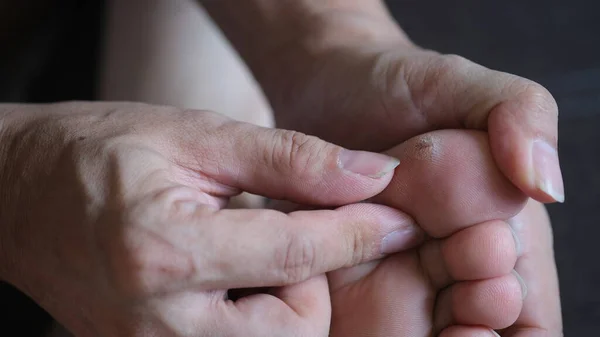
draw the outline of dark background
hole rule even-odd
[[[541,83],[554,95],[560,108],[559,147],[567,197],[566,204],[549,206],[555,233],[555,249],[560,281],[565,332],[566,336],[598,336],[600,327],[600,227],[600,217],[597,213],[600,203],[600,130],[600,22],[600,2],[589,0],[529,0],[482,1],[478,0],[447,1],[387,0],[397,20],[416,43],[441,52],[459,54],[488,67],[517,74]],[[18,37],[13,35],[10,43],[3,43],[0,59],[0,102],[47,102],[65,100],[93,100],[104,5],[102,1],[54,1],[57,6],[31,9],[38,16],[34,24]],[[50,319],[33,304],[5,285],[0,285],[0,307],[4,314],[0,320],[0,330],[11,325],[19,326],[18,336],[36,336]]]
[[[556,99],[560,110],[559,125],[559,153],[565,182],[566,204],[549,206],[555,237],[555,251],[560,283],[565,337],[600,336],[600,168],[600,15],[600,2],[587,0],[524,0],[485,1],[477,0],[447,1],[402,1],[391,0],[387,1],[402,26],[416,43],[443,52],[458,54],[491,68],[517,74],[534,80],[546,87]]]

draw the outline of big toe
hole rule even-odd
[[[400,160],[392,181],[384,191],[371,200],[403,210],[413,216],[426,232],[433,237],[445,237],[459,230],[484,221],[512,218],[525,206],[526,196],[519,190],[498,170],[490,151],[487,133],[477,131],[457,130],[441,130],[428,133],[411,139],[386,152]]]

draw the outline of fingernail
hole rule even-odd
[[[515,276],[519,283],[521,287],[522,295],[522,299],[524,299],[526,298],[528,293],[528,289],[523,279],[518,273],[515,269],[514,271],[513,269],[512,274]]]
[[[520,257],[522,253],[522,247],[521,242],[519,238],[517,233],[513,227],[509,224],[509,228],[513,237],[515,244],[515,248],[517,255],[517,257]]]
[[[495,330],[491,330],[492,334],[497,337],[501,337]]]
[[[556,201],[561,203],[564,202],[564,188],[561,170],[559,164],[558,154],[555,148],[546,142],[541,140],[537,140],[533,142],[532,149],[532,159],[535,173],[534,180],[536,187]]]
[[[412,247],[412,245],[415,241],[417,236],[417,232],[412,229],[404,229],[395,231],[385,236],[382,241],[381,248],[381,254],[385,255],[394,253],[402,251]]]
[[[338,163],[342,169],[361,175],[373,178],[380,178],[384,176],[395,169],[400,163],[398,159],[377,153],[362,151],[356,151],[343,149],[339,154]]]

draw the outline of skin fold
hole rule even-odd
[[[383,151],[412,137],[435,129],[464,128],[488,130],[490,143],[471,152],[491,154],[500,171],[527,195],[542,201],[552,201],[548,194],[539,190],[528,166],[530,136],[540,137],[555,145],[556,105],[545,89],[531,81],[482,67],[462,58],[423,50],[410,41],[389,18],[378,1],[296,1],[300,6],[272,6],[278,2],[260,0],[233,4],[226,13],[219,6],[228,6],[227,1],[207,5],[208,10],[253,71],[273,106],[278,125],[289,129],[300,130],[354,148]],[[434,318],[450,311],[451,304],[441,314],[436,310],[442,300],[434,293],[441,286],[419,283],[423,281],[431,283],[434,278],[425,272],[419,250],[356,267],[352,272],[340,272],[343,283],[359,278],[361,286],[349,286],[355,294],[365,293],[382,300],[372,302],[369,310],[352,312],[357,316],[345,321],[368,327],[379,322],[375,312],[382,317],[383,325],[397,331],[407,331],[409,326],[425,331],[428,324],[434,332],[446,325],[437,323]],[[519,257],[515,268],[529,286],[523,312],[510,328],[498,331],[504,336],[561,336],[560,304],[553,256],[551,227],[543,206],[529,199],[523,211],[507,222],[519,238]],[[126,76],[127,81],[116,80],[113,93],[129,99],[148,101],[155,99],[193,107],[208,103],[192,93],[180,97],[191,88],[207,88],[213,86],[209,81],[201,81],[170,96],[171,89],[182,82],[177,79],[162,89],[154,88],[143,97],[135,97],[143,93],[131,81],[135,76]],[[444,196],[432,199],[435,193],[413,193],[407,202],[394,204],[390,191],[387,198],[373,199],[385,203],[409,207],[410,215],[428,224],[435,224],[442,212],[431,212],[429,203],[443,206]],[[469,230],[456,228],[451,232],[460,237],[503,238],[504,250],[510,251],[510,239],[496,222],[483,221]],[[442,331],[442,336],[492,336],[488,329],[475,326],[455,325]],[[374,294],[369,280],[391,279],[388,273],[402,279],[404,286],[389,285],[390,292]],[[255,110],[256,95],[233,101],[228,99],[226,86],[218,94],[223,98],[207,102],[214,105],[241,102]],[[233,117],[261,124],[265,121],[242,109],[234,108],[225,112]],[[227,13],[246,12],[250,8],[255,15],[232,23]],[[442,228],[429,225],[440,242],[452,242]],[[408,294],[412,307],[398,304],[394,293]],[[174,64],[189,64],[184,62],[163,62],[172,65],[153,84],[171,76]],[[468,220],[460,226],[472,226],[468,211],[465,217],[449,212],[457,220]],[[386,310],[401,314],[402,320],[387,321]],[[428,208],[424,211],[409,201],[413,198],[421,200]],[[184,35],[164,28],[165,37]],[[515,286],[512,274],[500,283]],[[517,139],[506,150],[499,146],[508,140]],[[363,296],[354,296],[355,303],[365,305]],[[386,330],[370,329],[370,337],[378,331],[387,336]],[[504,308],[499,316],[510,317],[510,312]],[[439,178],[440,190],[450,188]],[[301,15],[306,8],[312,8],[312,15]],[[427,141],[420,141],[418,147],[427,149]],[[474,245],[474,250],[479,253],[487,248]],[[472,308],[482,296],[473,296]],[[470,160],[477,155],[460,152]],[[123,83],[131,85],[134,93],[123,87]],[[396,193],[403,197],[404,189],[399,187]],[[460,177],[455,167],[447,170]],[[460,195],[460,191],[450,189],[451,195]],[[349,303],[337,306],[343,308],[357,305]],[[172,44],[164,50],[177,50]],[[155,74],[141,69],[140,74]],[[301,20],[290,20],[286,13],[292,16]],[[264,20],[275,16],[282,20]],[[453,285],[466,281],[452,280]],[[223,61],[223,56],[210,63]],[[246,23],[252,26],[234,27]],[[272,16],[261,15],[270,11]],[[245,78],[235,83],[245,83]],[[471,186],[466,179],[464,185]]]

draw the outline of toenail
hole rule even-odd
[[[517,256],[518,257],[520,257],[522,253],[522,245],[517,233],[514,228],[510,225],[509,224],[509,228],[513,237],[515,244],[515,248]]]
[[[513,270],[512,273],[515,276],[521,287],[522,297],[523,301],[527,296],[528,292],[528,289],[523,278],[521,276],[516,270]]]

